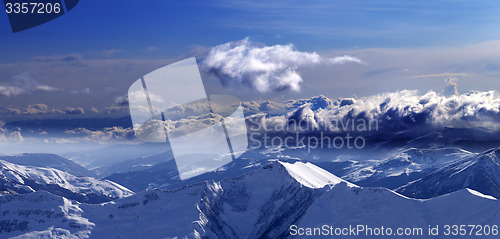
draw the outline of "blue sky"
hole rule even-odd
[[[330,49],[344,49],[382,47],[394,48],[399,47],[446,46],[495,40],[500,37],[498,29],[500,22],[500,3],[495,1],[322,1],[149,1],[111,0],[107,1],[80,1],[77,7],[63,17],[33,29],[15,34],[11,33],[7,21],[7,16],[3,13],[0,31],[3,39],[1,61],[23,60],[30,56],[76,53],[92,55],[92,52],[117,49],[123,50],[117,57],[171,57],[186,54],[196,46],[208,47],[250,36],[256,41],[263,42],[269,45],[280,43],[293,43],[300,49],[306,51],[320,51]],[[154,55],[144,51],[149,47],[157,47],[158,51]]]
[[[242,88],[236,90],[244,99],[298,98],[324,94],[333,98],[371,95],[382,92],[406,89],[441,91],[447,73],[457,74],[461,91],[498,89],[497,79],[500,74],[500,54],[493,54],[500,44],[500,14],[500,2],[493,1],[279,1],[159,1],[108,0],[104,1],[81,1],[72,11],[57,19],[32,29],[13,34],[10,30],[6,14],[0,14],[0,38],[0,86],[13,87],[22,84],[25,90],[18,95],[2,96],[2,107],[18,106],[41,103],[56,107],[103,107],[113,105],[118,97],[122,96],[134,81],[150,71],[174,61],[205,54],[211,47],[249,37],[250,41],[264,45],[293,44],[295,49],[306,52],[316,52],[325,57],[352,55],[361,59],[365,64],[307,67],[299,69],[304,81],[300,92],[257,92]],[[440,74],[440,76],[422,77],[416,76]]]

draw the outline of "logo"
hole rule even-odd
[[[79,0],[9,0],[4,0],[4,3],[11,27],[14,33],[28,29],[50,21],[63,15],[73,9],[78,4]]]
[[[158,69],[144,76],[132,84],[128,92],[129,105],[134,131],[137,139],[146,142],[164,142],[169,144],[173,153],[179,174],[182,180],[215,170],[237,158],[245,151],[248,146],[247,131],[242,107],[239,99],[233,96],[225,95],[207,95],[199,71],[195,58],[190,58]]]

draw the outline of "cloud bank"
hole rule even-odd
[[[285,90],[300,91],[300,85],[303,80],[301,76],[296,70],[300,67],[321,64],[342,64],[350,62],[359,63],[363,63],[360,59],[348,55],[325,59],[315,52],[310,53],[295,50],[292,44],[284,45],[262,46],[251,42],[246,38],[239,41],[226,43],[212,48],[202,62],[202,68],[218,77],[225,86],[238,85],[245,85],[260,92],[279,91]]]
[[[22,73],[14,76],[13,82],[0,84],[0,96],[15,96],[23,94],[26,94],[37,91],[54,91],[58,90],[58,88],[40,83],[33,78],[30,73],[26,72]]]
[[[253,124],[257,123],[267,127],[266,132],[283,134],[284,132],[314,134],[322,132],[326,134],[338,135],[348,133],[380,137],[390,139],[404,136],[409,139],[415,139],[431,132],[446,129],[472,129],[466,133],[460,133],[456,136],[462,139],[479,138],[484,140],[486,131],[494,133],[500,131],[500,93],[496,91],[475,91],[464,94],[447,96],[433,91],[422,94],[417,91],[404,90],[359,98],[347,98],[331,99],[322,95],[306,99],[292,100],[281,103],[268,100],[264,101],[248,101],[242,103],[246,113],[249,133],[255,132]],[[100,143],[117,140],[134,140],[134,134],[129,122],[122,119],[83,119],[79,120],[61,119],[54,121],[36,121],[35,125],[24,122],[17,124],[6,123],[0,130],[0,141],[20,142],[34,138],[46,139],[50,142],[96,142]],[[199,122],[209,125],[213,124],[211,114],[202,114],[203,110],[195,105],[187,107],[179,107],[175,109],[178,115],[199,113],[192,117],[167,120],[167,126],[169,131],[189,129],[193,128],[193,122]],[[33,114],[37,115],[54,113],[54,109],[42,104],[33,104],[19,114]],[[378,127],[370,131],[363,131],[358,128],[360,120],[371,124],[375,121]],[[58,109],[65,114],[75,114],[83,116],[86,112],[82,109],[76,107],[72,108]],[[291,127],[296,123],[307,123],[306,127]],[[351,127],[354,122],[356,128]],[[63,135],[59,135],[62,129]],[[0,126],[5,123],[0,122]]]
[[[377,129],[369,134],[396,135],[403,133],[408,136],[415,137],[436,130],[448,128],[456,128],[469,129],[480,128],[492,132],[500,130],[500,93],[496,91],[475,91],[464,94],[447,96],[431,91],[421,95],[416,91],[404,90],[395,92],[376,95],[357,99],[349,98],[331,100],[323,96],[314,97],[303,100],[293,100],[286,103],[285,107],[291,110],[284,115],[260,114],[248,117],[257,117],[251,121],[266,125],[267,129],[296,129],[292,127],[284,127],[296,122],[305,123],[310,127],[305,127],[307,132],[316,132],[337,133],[358,131],[350,127],[343,128],[341,124],[357,122],[361,120],[365,122],[377,122]],[[462,135],[465,139],[471,135]]]

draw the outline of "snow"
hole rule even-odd
[[[342,182],[346,182],[351,187],[358,187],[351,183],[347,182],[323,169],[311,163],[307,162],[307,163],[298,162],[292,163],[280,162],[286,169],[291,176],[300,183],[305,186],[311,188],[322,188],[328,185],[335,185]]]
[[[0,160],[0,176],[3,176],[4,181],[11,184],[13,188],[24,189],[22,188],[28,189],[25,184],[26,180],[33,181],[39,185],[56,185],[64,189],[66,189],[76,194],[86,195],[91,194],[100,195],[111,198],[120,198],[129,196],[133,194],[133,192],[126,188],[116,183],[106,180],[100,180],[90,177],[78,177],[56,169],[31,166],[24,166],[11,163],[6,161]],[[46,190],[50,191],[49,186]]]
[[[82,204],[44,192],[37,192],[20,195],[9,195],[0,197],[0,215],[8,215],[9,219],[29,221],[29,231],[15,230],[0,236],[24,238],[115,238],[256,238],[264,237],[275,238],[287,234],[291,223],[303,227],[319,227],[326,225],[344,226],[362,224],[374,227],[382,225],[386,227],[412,226],[425,228],[429,225],[454,224],[500,224],[500,207],[494,198],[468,189],[425,200],[419,200],[406,197],[385,188],[364,188],[345,181],[311,163],[296,162],[292,163],[274,161],[261,168],[239,177],[207,182],[184,187],[173,191],[156,190],[146,191],[108,203],[98,204]]]
[[[79,208],[80,204],[62,197],[53,195],[45,191],[42,191],[19,195],[8,195],[0,197],[0,212],[3,222],[10,221],[10,225],[0,231],[0,237],[4,238],[87,238],[94,224],[87,219],[81,216],[83,211]]]
[[[54,228],[54,226],[50,227],[45,230],[28,232],[28,233],[13,237],[13,239],[78,239],[79,237],[75,235],[72,235],[70,231],[65,229],[59,228]]]
[[[483,198],[489,199],[492,200],[498,200],[495,197],[488,195],[483,194],[477,191],[467,188],[466,189],[467,191],[473,195]]]

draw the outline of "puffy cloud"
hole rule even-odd
[[[121,106],[128,106],[129,102],[128,99],[128,95],[126,94],[124,95],[123,95],[115,97],[114,102],[116,105]]]
[[[304,99],[292,99],[282,103],[269,100],[261,101],[249,101],[241,102],[245,113],[250,114],[266,113],[268,115],[282,115],[306,105],[313,110],[332,108],[341,104],[345,104],[350,98],[343,99],[339,100],[332,100],[327,97],[323,95],[313,97]]]
[[[78,115],[83,114],[85,113],[84,109],[80,107],[67,107],[62,111],[66,114]]]
[[[109,115],[114,114],[124,114],[129,112],[129,110],[128,106],[108,106],[110,107],[106,107],[99,111],[101,112]]]
[[[107,127],[100,130],[90,130],[85,128],[81,128],[69,130],[64,131],[65,134],[73,138],[69,139],[73,142],[107,142],[111,140],[117,140],[130,139],[134,138],[134,133],[132,128],[128,128],[118,127]]]
[[[347,55],[343,55],[345,56],[341,56],[328,59],[327,61],[333,64],[342,64],[351,62],[358,63],[362,64],[363,62],[359,59],[355,57]]]
[[[37,104],[31,104],[21,108],[8,108],[3,112],[8,114],[23,115],[46,115],[55,113],[60,114],[78,115],[86,113],[85,112],[85,110],[81,107],[73,107],[55,108],[51,108],[46,105],[46,104],[39,103]]]
[[[277,91],[288,89],[295,91],[300,91],[300,85],[303,80],[297,71],[298,67],[316,65],[321,63],[330,64],[341,64],[349,62],[361,63],[360,59],[350,56],[342,56],[329,59],[325,59],[315,52],[310,53],[294,50],[292,44],[284,45],[262,46],[252,43],[246,37],[245,39],[216,46],[212,48],[202,62],[202,67],[207,71],[213,74],[221,80],[224,85],[234,85],[242,84],[250,87],[260,92]]]
[[[25,91],[21,88],[16,86],[8,85],[0,85],[0,95],[7,96],[12,96],[19,95],[25,93]]]
[[[33,78],[30,73],[26,72],[22,73],[14,76],[13,82],[7,83],[0,83],[0,95],[7,96],[15,96],[23,94],[27,94],[32,92],[41,91],[54,91],[58,90],[58,88],[40,83]]]
[[[43,114],[47,114],[52,112],[52,110],[49,110],[48,106],[44,104],[31,104],[33,105],[28,105],[22,113],[22,114],[33,115]]]
[[[306,104],[310,104],[310,108],[314,110],[320,109],[331,108],[335,105],[338,105],[338,102],[332,100],[323,95],[318,95],[320,96],[312,97],[307,99],[291,100],[287,101],[286,104],[287,108],[294,109],[292,108],[297,108]]]
[[[264,101],[246,101],[241,103],[245,113],[249,114],[266,113],[272,115],[281,114],[286,113],[287,109],[286,109],[284,104],[282,103],[266,100]]]
[[[431,127],[484,127],[498,129],[500,116],[500,94],[496,91],[489,91],[481,92],[475,91],[460,95],[445,96],[432,91],[422,95],[415,91],[404,90],[402,91],[382,94],[358,99],[343,106],[335,107],[331,110],[320,113],[321,117],[336,116],[333,118],[342,119],[358,119],[362,118],[379,121],[381,126],[390,129],[398,130],[411,129],[419,129],[426,126]]]
[[[10,142],[8,143],[17,142],[23,142],[24,140],[23,136],[21,134],[21,130],[18,128],[13,129],[15,130],[8,130],[4,128],[3,127],[0,127],[0,142]]]
[[[95,107],[91,107],[90,110],[90,111],[94,113],[98,113],[101,111],[99,109]]]
[[[403,90],[397,92],[387,93],[356,99],[325,100],[323,96],[302,100],[290,101],[287,105],[294,106],[293,110],[285,115],[266,117],[262,114],[248,117],[253,119],[251,123],[265,124],[268,129],[283,129],[290,130],[290,123],[305,123],[309,128],[304,128],[308,131],[329,131],[333,133],[348,132],[352,131],[359,132],[358,126],[365,124],[364,126],[373,126],[373,132],[360,132],[361,133],[397,135],[403,132],[408,136],[413,137],[438,129],[451,128],[464,128],[468,129],[481,128],[494,132],[500,129],[500,93],[496,91],[487,91],[481,92],[475,91],[464,94],[447,96],[431,91],[421,95],[416,91]],[[317,103],[316,102],[332,102],[331,104]]]
[[[19,107],[0,108],[0,115],[15,116],[25,115],[28,116],[36,116],[42,118],[60,117],[62,118],[75,117],[73,116],[83,115],[87,113],[83,107],[50,107],[42,103],[32,104]],[[102,111],[95,107],[91,107],[87,110],[95,114]],[[103,108],[102,112],[108,109],[107,108]]]
[[[454,95],[459,95],[457,86],[458,88],[457,79],[451,76],[446,79],[445,80],[446,86],[444,92],[444,94],[449,96]]]

